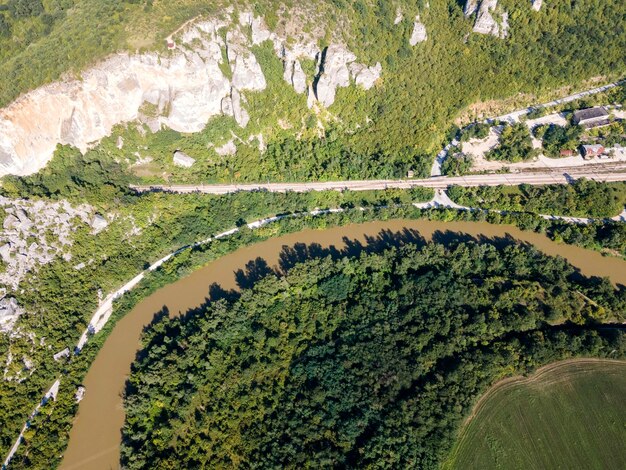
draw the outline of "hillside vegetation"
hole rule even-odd
[[[238,276],[249,286],[237,298],[215,299],[206,306],[177,319],[158,318],[145,334],[144,349],[134,366],[126,392],[126,422],[123,432],[122,464],[129,469],[153,468],[254,467],[262,468],[319,466],[358,468],[436,468],[447,455],[459,425],[479,394],[498,378],[558,359],[582,354],[595,356],[624,355],[624,333],[610,328],[594,330],[593,323],[623,312],[626,293],[581,277],[562,259],[548,258],[531,248],[513,244],[501,249],[489,244],[458,243],[448,247],[430,242],[419,248],[412,244],[378,253],[330,258],[314,250],[285,250],[280,262],[287,275],[256,268],[264,265],[260,262]],[[394,234],[386,234],[384,240],[394,240]]]
[[[320,0],[305,6],[267,0],[255,4],[254,9],[274,29],[296,24],[302,32],[322,28],[318,43],[343,42],[365,63],[382,62],[384,76],[376,91],[361,93],[355,87],[339,90],[337,102],[330,108],[333,117],[325,125],[339,131],[329,150],[314,149],[330,156],[330,163],[322,162],[312,171],[293,174],[311,178],[328,166],[335,168],[335,174],[345,177],[400,176],[410,168],[423,175],[428,171],[431,159],[459,111],[474,102],[507,97],[519,93],[542,95],[565,85],[575,85],[595,76],[616,77],[626,71],[624,23],[626,4],[619,0],[606,0],[600,6],[593,0],[546,2],[540,12],[534,12],[526,2],[501,0],[500,6],[510,13],[510,34],[505,40],[472,33],[473,19],[464,18],[461,3],[455,0],[433,2],[400,0],[396,2],[365,0],[350,2],[342,0]],[[56,79],[65,71],[77,72],[113,50],[161,49],[165,46],[164,38],[186,20],[199,15],[220,14],[221,3],[180,0],[174,2],[70,0],[10,0],[1,14],[5,33],[0,39],[0,64],[5,78],[0,83],[0,104],[6,104],[24,91]],[[306,118],[306,108],[292,116],[293,132],[280,132],[275,118],[275,109],[303,108],[304,96],[281,98],[285,90],[270,86],[267,99],[251,98],[251,113],[271,117],[270,147],[277,157],[269,156],[278,173],[285,154],[289,163],[311,147],[306,142],[301,150],[292,141],[301,120]],[[243,153],[244,164],[231,164],[200,176],[223,180],[234,174],[247,179],[255,179],[259,154],[250,155]],[[417,12],[427,28],[428,40],[412,48],[408,42]],[[395,26],[396,6],[401,8],[405,19]],[[362,173],[353,171],[364,161],[373,162]],[[43,5],[16,11],[13,4]],[[235,2],[237,8],[244,9],[244,2]],[[611,28],[597,28],[609,24]]]

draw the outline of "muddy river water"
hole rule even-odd
[[[563,256],[584,274],[591,276],[607,276],[615,283],[626,284],[626,262],[616,258],[603,257],[600,253],[553,242],[543,235],[522,231],[510,226],[470,222],[436,222],[420,220],[392,220],[318,230],[308,230],[268,240],[249,247],[242,248],[211,263],[188,276],[157,291],[142,301],[117,324],[94,361],[85,379],[86,395],[80,405],[70,436],[69,444],[61,466],[63,470],[89,469],[100,470],[118,469],[119,465],[119,446],[124,416],[121,394],[133,360],[139,347],[142,328],[151,321],[155,313],[165,306],[173,316],[202,304],[208,295],[209,286],[216,282],[224,289],[237,289],[235,272],[260,256],[271,266],[276,265],[283,247],[300,243],[309,244],[316,243],[325,247],[334,246],[338,249],[345,248],[344,238],[365,243],[367,237],[375,237],[383,231],[399,232],[405,229],[415,230],[427,240],[439,232],[450,232],[490,238],[508,236],[534,245],[546,254]]]

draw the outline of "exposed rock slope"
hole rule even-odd
[[[415,19],[413,32],[409,42],[411,46],[415,46],[420,42],[426,41],[427,37],[427,32],[425,26],[421,21],[418,14]]]
[[[245,93],[262,91],[267,87],[266,79],[251,47],[270,39],[277,55],[285,62],[285,78],[299,94],[307,92],[314,77],[306,77],[300,62],[301,58],[317,59],[316,96],[309,96],[310,105],[317,98],[326,107],[333,103],[337,86],[348,86],[351,78],[365,88],[370,88],[381,73],[381,66],[369,67],[356,63],[356,56],[339,45],[332,45],[324,52],[318,49],[315,37],[307,43],[289,44],[286,37],[279,37],[268,29],[261,18],[245,13],[239,15],[239,24],[234,24],[232,19],[199,21],[187,26],[171,40],[176,41],[176,48],[168,57],[152,53],[136,55],[117,54],[84,73],[82,79],[48,85],[28,93],[0,112],[0,175],[10,173],[24,175],[38,171],[49,161],[58,143],[70,144],[84,151],[92,144],[110,133],[114,125],[139,119],[141,106],[148,102],[158,110],[158,116],[151,120],[151,128],[157,130],[164,125],[180,132],[192,133],[202,130],[211,117],[222,114],[233,116],[241,127],[245,127],[250,119],[246,106]]]
[[[49,203],[40,200],[36,201],[16,200],[0,197],[0,206],[6,214],[0,234],[0,255],[4,269],[0,276],[0,284],[11,287],[15,289],[27,273],[40,265],[49,263],[58,256],[62,256],[68,260],[72,257],[67,249],[73,244],[72,232],[80,225],[90,227],[93,234],[103,229],[108,222],[102,217],[95,214],[93,208],[85,204],[75,207],[64,201]]]

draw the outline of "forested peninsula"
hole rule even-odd
[[[437,239],[429,243],[409,231],[399,234],[384,234],[367,246],[353,245],[341,251],[302,246],[282,251],[280,267],[272,269],[260,258],[237,274],[242,290],[225,292],[213,285],[213,296],[205,306],[173,320],[162,311],[147,330],[127,387],[125,401],[127,419],[123,431],[122,463],[127,469],[154,468],[306,467],[319,465],[333,467],[436,468],[446,459],[461,424],[479,395],[496,380],[563,358],[582,356],[622,358],[626,352],[624,331],[609,324],[621,320],[626,306],[626,289],[616,289],[606,280],[585,278],[562,259],[545,256],[532,247],[503,239],[482,243]]]

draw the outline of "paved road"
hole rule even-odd
[[[349,190],[353,191],[380,190],[395,188],[400,189],[409,189],[413,187],[424,187],[438,189],[444,189],[451,185],[472,186],[518,185],[522,184],[539,185],[558,183],[563,184],[568,184],[579,178],[585,178],[605,182],[626,181],[626,163],[620,163],[604,169],[600,167],[575,167],[567,169],[556,169],[552,171],[545,171],[499,174],[472,175],[453,177],[436,177],[424,179],[400,180],[356,180],[321,182],[285,183],[187,185],[168,185],[130,186],[138,192],[161,191],[177,193],[192,193],[197,192],[209,194],[225,194],[241,191],[263,190],[271,192],[299,192],[333,190]]]
[[[556,106],[577,100],[584,97],[604,92],[621,84],[626,83],[626,80],[621,80],[616,82],[592,89],[583,91],[555,100],[542,104],[536,105],[493,118],[486,120],[489,121],[495,121],[495,120],[511,122],[517,122],[521,116],[528,114],[531,110],[539,108],[547,108]]]

